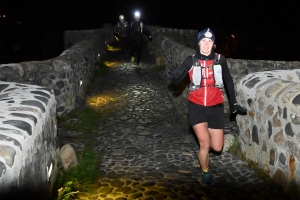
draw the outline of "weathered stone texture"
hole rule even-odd
[[[0,128],[0,188],[1,194],[10,193],[13,189],[15,192],[30,191],[40,191],[36,195],[42,199],[43,194],[47,196],[47,190],[50,183],[50,176],[51,172],[49,170],[55,168],[57,161],[57,146],[56,105],[54,93],[46,88],[39,86],[11,83],[0,82],[0,105],[1,109]]]
[[[285,126],[285,133],[290,136],[293,137],[295,134],[292,129],[291,123],[287,123]]]
[[[281,164],[281,165],[285,166],[286,164],[286,156],[282,153],[281,152],[279,156],[279,160]]]
[[[260,151],[265,151],[270,150],[268,170],[271,176],[277,181],[281,181],[281,185],[287,188],[291,180],[287,179],[291,174],[291,171],[297,171],[293,175],[295,179],[292,186],[300,189],[300,176],[296,167],[299,162],[298,133],[300,121],[299,119],[300,113],[298,106],[297,99],[300,95],[300,86],[299,79],[300,69],[291,69],[300,66],[287,62],[273,62],[274,67],[271,66],[272,62],[261,62],[266,64],[261,66],[263,70],[256,68],[258,71],[240,78],[236,84],[238,101],[249,110],[250,115],[241,115],[237,116],[237,124],[241,130],[245,128],[240,125],[247,120],[251,123],[244,123],[247,130],[251,130],[252,138],[249,138],[249,132],[243,136],[244,132],[240,132],[239,140],[241,145],[242,151],[250,158],[257,162],[261,166],[265,165],[266,161],[261,158]],[[264,130],[263,127],[267,127],[268,137],[261,137],[262,131],[257,135],[257,130]],[[288,164],[290,154],[295,155],[293,165]],[[258,104],[249,103],[249,99],[258,99]],[[249,149],[249,144],[257,150]],[[273,71],[263,71],[268,68]],[[288,70],[275,70],[279,68]],[[254,141],[257,145],[253,145]],[[255,63],[253,60],[252,65]],[[248,103],[242,103],[247,101]]]
[[[275,163],[276,157],[276,153],[274,149],[271,149],[270,154],[270,159],[269,163],[272,167]]]
[[[285,140],[283,132],[281,131],[282,132],[278,132],[278,133],[274,135],[274,142],[279,145],[285,145],[286,144],[286,140]]]
[[[255,144],[259,145],[259,139],[257,126],[254,125],[252,131],[252,139],[253,143],[257,143]]]

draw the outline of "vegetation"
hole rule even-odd
[[[92,192],[94,184],[97,179],[100,175],[99,171],[97,170],[97,166],[100,160],[99,156],[97,157],[93,151],[87,149],[77,154],[78,160],[78,166],[73,167],[66,171],[61,167],[58,173],[56,188],[57,194],[53,195],[59,200],[64,200],[75,199],[77,194],[80,192]]]
[[[97,169],[98,164],[100,163],[101,157],[97,155],[90,149],[86,149],[81,152],[77,152],[78,165],[73,167],[66,171],[60,165],[59,167],[54,197],[58,200],[64,200],[75,199],[77,194],[84,192],[91,192],[90,190],[93,188],[95,180],[100,176],[99,172]],[[76,131],[84,133],[80,134],[71,139],[79,141],[85,137],[89,137],[97,127],[97,124],[102,115],[94,109],[90,107],[85,107],[87,108],[76,109],[71,112],[66,116],[58,118],[58,126],[61,131]],[[94,148],[92,142],[90,144],[90,148]],[[75,122],[71,120],[76,119]]]
[[[82,108],[76,109],[70,112],[67,116],[63,117],[58,117],[57,119],[59,128],[63,129],[64,130],[70,130],[82,132],[88,134],[92,132],[96,127],[98,122],[102,115],[94,109],[90,107],[85,107],[87,108]],[[69,121],[75,118],[79,120],[75,122]]]
[[[243,159],[243,161],[246,157],[243,157],[244,156],[244,155],[241,151],[239,145],[237,136],[235,136],[233,143],[229,148],[228,151],[240,157],[242,157],[244,158]]]
[[[95,186],[95,181],[100,177],[100,173],[97,167],[101,160],[101,155],[97,154],[92,150],[93,146],[92,140],[89,144],[90,149],[86,149],[80,152],[76,152],[78,161],[78,165],[70,168],[69,170],[65,171],[61,165],[59,168],[54,192],[53,197],[58,200],[63,200],[76,199],[79,193],[92,193]],[[70,131],[75,131],[84,133],[75,136],[69,137],[64,139],[65,135],[61,134],[62,143],[67,143],[71,141],[79,141],[84,138],[91,136],[98,127],[99,119],[104,118],[103,113],[93,107],[89,106],[90,101],[94,101],[94,97],[92,97],[87,99],[87,107],[82,108],[78,108],[72,111],[65,116],[57,118],[57,122],[59,130],[59,132]],[[109,73],[110,67],[104,62],[95,63],[96,67],[94,73],[94,78],[97,78],[101,76],[104,76]]]

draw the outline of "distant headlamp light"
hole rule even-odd
[[[140,12],[138,11],[137,10],[134,14],[135,17],[140,17]]]

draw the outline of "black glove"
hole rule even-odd
[[[247,109],[241,106],[237,103],[234,103],[232,107],[231,105],[232,109],[231,107],[232,111],[231,113],[236,113],[238,111],[242,113],[247,113]]]
[[[152,42],[152,37],[153,36],[149,35],[149,41]]]
[[[112,34],[117,37],[119,36],[119,33],[115,32]]]

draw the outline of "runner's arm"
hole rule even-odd
[[[188,56],[183,62],[180,68],[172,70],[173,71],[169,71],[169,72],[171,75],[171,77],[170,77],[173,84],[178,85],[186,76],[192,65],[192,56]]]

